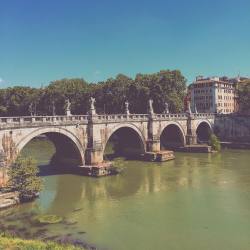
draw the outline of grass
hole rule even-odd
[[[1,236],[0,237],[0,250],[83,250],[83,248],[76,247],[71,245],[63,245],[53,242],[44,242],[37,240],[25,240],[13,237]]]

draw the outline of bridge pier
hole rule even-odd
[[[103,162],[103,152],[102,148],[98,147],[94,147],[92,148],[88,148],[86,149],[85,158],[85,164],[88,165],[95,165],[99,164]]]
[[[152,106],[153,102],[152,100],[149,100],[148,115],[149,119],[148,120],[148,135],[147,148],[147,152],[159,152],[160,150],[160,139],[158,135],[158,129],[156,120],[157,120]]]
[[[192,114],[191,112],[190,114],[188,114],[187,122],[187,126],[186,143],[188,145],[193,145],[197,144],[197,137],[195,123],[195,118]]]
[[[91,105],[89,113],[88,126],[87,124],[88,138],[88,146],[85,152],[85,164],[88,165],[96,165],[102,163],[103,163],[103,149],[101,140],[100,135],[100,129],[98,121],[98,115],[96,114],[96,110],[94,104],[96,99],[92,98],[91,99]]]
[[[146,143],[146,151],[144,157],[145,160],[150,161],[157,161],[159,162],[166,161],[174,159],[174,152],[172,151],[166,151],[168,150],[161,151],[161,147],[158,123],[157,122],[157,117],[154,112],[152,104],[153,102],[151,99],[149,102],[149,112],[148,117],[149,115],[148,124],[148,139]]]
[[[144,158],[147,161],[156,161],[161,162],[170,160],[174,159],[174,152],[172,151],[167,150],[161,151],[160,140],[161,139],[153,139],[147,141],[147,149],[145,153]]]
[[[147,147],[146,150],[148,152],[159,152],[160,150],[160,139],[150,139],[152,140],[148,140],[146,144],[147,144],[146,147]]]
[[[7,168],[0,168],[0,188],[3,187],[5,187],[7,185],[8,179]]]
[[[4,152],[3,151],[2,149],[0,152],[0,188],[6,186],[8,179],[7,171],[6,162],[6,157]]]

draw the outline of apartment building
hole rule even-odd
[[[191,107],[194,112],[205,113],[211,112],[212,113],[222,113],[226,114],[236,112],[238,109],[237,98],[236,85],[238,81],[238,78],[218,77],[211,77],[205,78],[202,76],[198,76],[196,79],[188,88],[191,101]]]

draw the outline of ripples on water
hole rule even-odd
[[[9,227],[14,230],[18,230],[28,237],[51,238],[66,235],[95,244],[101,248],[110,249],[170,249],[187,250],[214,249],[250,249],[250,170],[249,166],[250,158],[249,151],[239,150],[226,150],[221,153],[215,154],[194,154],[176,153],[176,160],[160,164],[136,161],[125,161],[121,158],[116,159],[116,165],[125,168],[121,175],[102,178],[92,178],[68,174],[44,175],[43,179],[45,188],[37,200],[6,211],[1,212],[1,227]],[[46,164],[54,149],[48,141],[32,141],[25,149],[25,154],[30,154],[36,157],[40,164]],[[38,214],[56,214],[64,217],[64,222],[60,224],[40,226],[34,224],[33,218]]]

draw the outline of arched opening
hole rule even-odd
[[[201,122],[198,126],[196,130],[197,138],[197,142],[200,143],[207,143],[209,141],[210,135],[212,132],[210,125],[206,122]]]
[[[65,135],[61,133],[55,132],[47,132],[36,136],[30,139],[21,147],[20,155],[24,157],[30,157],[34,158],[39,166],[41,175],[56,174],[54,173],[65,171],[70,168],[78,166],[83,165],[83,160],[79,149],[75,143],[72,139]]]
[[[109,138],[106,144],[104,151],[104,159],[111,159],[122,156],[122,157],[131,158],[136,158],[141,156],[141,154],[145,153],[145,149],[143,140],[141,136],[142,135],[139,135],[137,131],[130,127],[122,127],[114,131]]]
[[[171,149],[171,150],[176,149],[180,147],[184,146],[185,142],[184,134],[179,126],[175,124],[171,124],[167,126],[166,126],[162,132],[160,138],[161,148],[162,150]]]

